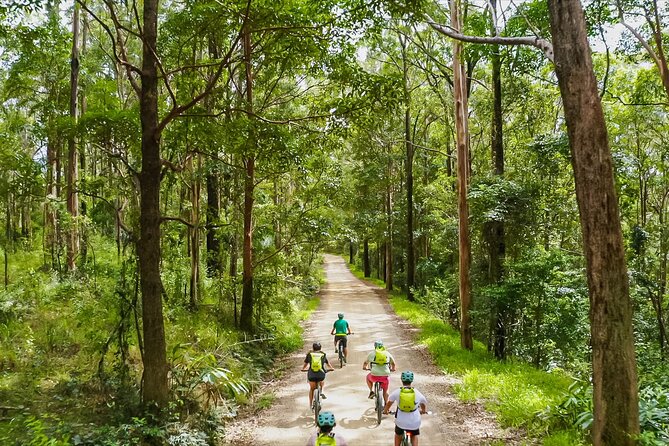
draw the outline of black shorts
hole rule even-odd
[[[343,336],[335,335],[334,338],[335,343],[340,342],[341,342],[343,348],[346,348],[347,346],[347,336]]]
[[[395,431],[396,435],[401,436],[406,431],[403,429],[402,429],[397,426],[395,426]],[[421,435],[420,434],[420,430],[418,429],[414,430],[405,430],[409,433],[410,433],[415,436]]]
[[[309,382],[320,382],[325,380],[325,376],[326,376],[325,372],[312,372],[310,369],[307,373],[307,378]]]

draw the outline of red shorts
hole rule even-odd
[[[381,383],[381,386],[383,390],[387,392],[388,391],[389,383],[389,376],[379,376],[373,375],[369,373],[366,378],[368,382],[372,383],[377,382]]]

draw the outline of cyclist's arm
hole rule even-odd
[[[335,333],[335,328],[333,327],[331,331],[331,335],[334,335]]]
[[[388,414],[389,412],[390,407],[392,406],[393,402],[394,401],[390,400],[385,403],[385,405],[383,411],[384,414]]]
[[[393,357],[391,355],[390,360],[390,370],[394,372],[396,369],[396,365]]]
[[[427,409],[426,404],[422,403],[420,403],[420,412],[421,414],[425,414],[427,413]]]
[[[300,370],[304,371],[308,370],[310,363],[310,354],[307,354],[307,356],[305,358],[302,369]]]

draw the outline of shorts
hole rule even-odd
[[[367,382],[371,382],[372,383],[377,382],[381,383],[381,386],[383,390],[387,392],[388,391],[389,383],[389,376],[380,376],[372,375],[370,372],[367,376]]]
[[[335,344],[339,341],[344,349],[345,348],[347,347],[347,336],[345,335],[335,335],[334,338]]]
[[[402,436],[405,431],[411,434],[412,435],[416,436],[420,435],[420,431],[419,429],[413,430],[407,430],[400,428],[397,426],[395,426],[395,431],[396,435],[401,436]]]
[[[325,372],[312,372],[310,369],[307,373],[307,380],[310,382],[320,382],[325,380]]]

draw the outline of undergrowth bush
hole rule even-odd
[[[0,290],[0,401],[20,409],[11,413],[12,422],[0,421],[0,445],[58,445],[65,444],[113,446],[142,444],[147,438],[164,445],[202,446],[215,443],[226,420],[236,415],[241,406],[251,401],[250,395],[263,380],[263,374],[274,366],[275,357],[302,347],[302,321],[319,305],[315,294],[323,280],[321,265],[302,260],[297,248],[292,258],[277,256],[257,271],[257,332],[252,335],[241,333],[234,326],[233,295],[241,301],[241,283],[226,276],[217,278],[203,277],[196,309],[189,303],[184,287],[190,269],[179,247],[166,244],[163,273],[166,295],[164,311],[172,394],[170,406],[158,419],[148,416],[140,401],[141,371],[140,335],[141,299],[137,286],[138,275],[135,255],[129,250],[119,256],[112,241],[95,236],[88,239],[89,261],[74,275],[58,274],[42,268],[43,258],[39,255],[18,253],[10,259],[10,284],[6,290]]]

